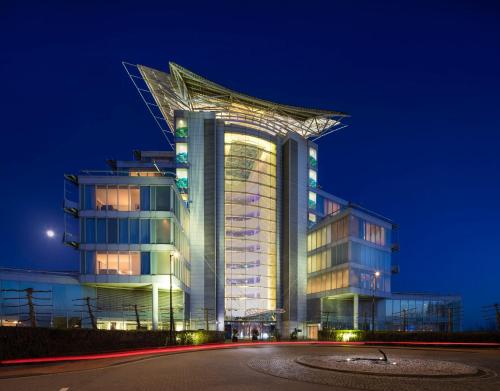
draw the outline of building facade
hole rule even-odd
[[[347,115],[341,112],[289,106],[259,99],[227,89],[171,62],[168,73],[138,65],[124,64],[127,72],[165,136],[171,151],[136,151],[131,161],[109,161],[108,171],[86,171],[65,177],[65,242],[75,247],[80,255],[79,273],[73,277],[81,288],[81,298],[95,301],[97,323],[103,328],[168,328],[167,303],[171,293],[174,301],[176,328],[223,330],[230,336],[236,330],[241,337],[248,337],[255,329],[264,337],[280,331],[285,336],[296,330],[312,337],[320,327],[366,328],[366,314],[376,318],[376,328],[393,328],[398,314],[406,308],[403,325],[411,330],[409,323],[416,312],[402,304],[409,297],[391,294],[393,240],[391,236],[394,225],[390,220],[327,193],[318,187],[318,146],[314,140],[340,128]],[[415,294],[411,300],[416,309],[420,308]],[[440,297],[439,304],[452,299]]]

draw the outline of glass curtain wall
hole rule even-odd
[[[234,133],[225,133],[225,277],[225,301],[226,319],[231,320],[256,315],[276,308],[276,144],[253,136]]]

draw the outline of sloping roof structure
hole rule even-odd
[[[342,118],[348,117],[346,113],[330,110],[322,110],[285,105],[257,98],[231,90],[206,79],[170,61],[169,66],[170,74],[140,65],[136,66],[140,73],[172,133],[174,132],[174,110],[211,111],[216,113],[216,117],[228,123],[233,123],[271,133],[285,135],[291,132],[297,133],[304,137],[318,137],[339,126]]]

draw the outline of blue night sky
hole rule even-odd
[[[400,224],[399,242],[402,250],[395,256],[402,272],[392,280],[394,291],[421,291],[463,294],[467,328],[480,325],[480,306],[500,300],[500,115],[500,5],[492,1],[372,2],[304,2],[279,6],[270,1],[244,4],[234,1],[223,3],[163,2],[156,5],[141,1],[78,5],[71,3],[2,1],[0,5],[1,128],[2,136],[0,215],[0,266],[74,271],[78,266],[76,252],[43,235],[46,228],[53,228],[60,238],[63,229],[62,198],[63,174],[87,168],[104,169],[106,158],[130,158],[132,149],[160,149],[168,147],[122,67],[121,60],[164,69],[171,60],[223,85],[248,94],[284,103],[341,110],[350,113],[349,127],[319,141],[319,182],[325,190],[384,214]]]

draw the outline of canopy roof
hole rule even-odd
[[[341,124],[340,120],[349,115],[337,111],[306,108],[281,104],[257,98],[231,90],[206,79],[170,61],[169,66],[170,74],[140,65],[137,66],[141,74],[170,128],[174,133],[174,110],[205,111],[212,111],[216,113],[216,117],[228,123],[233,123],[271,133],[285,135],[292,131],[304,137],[317,137]]]

